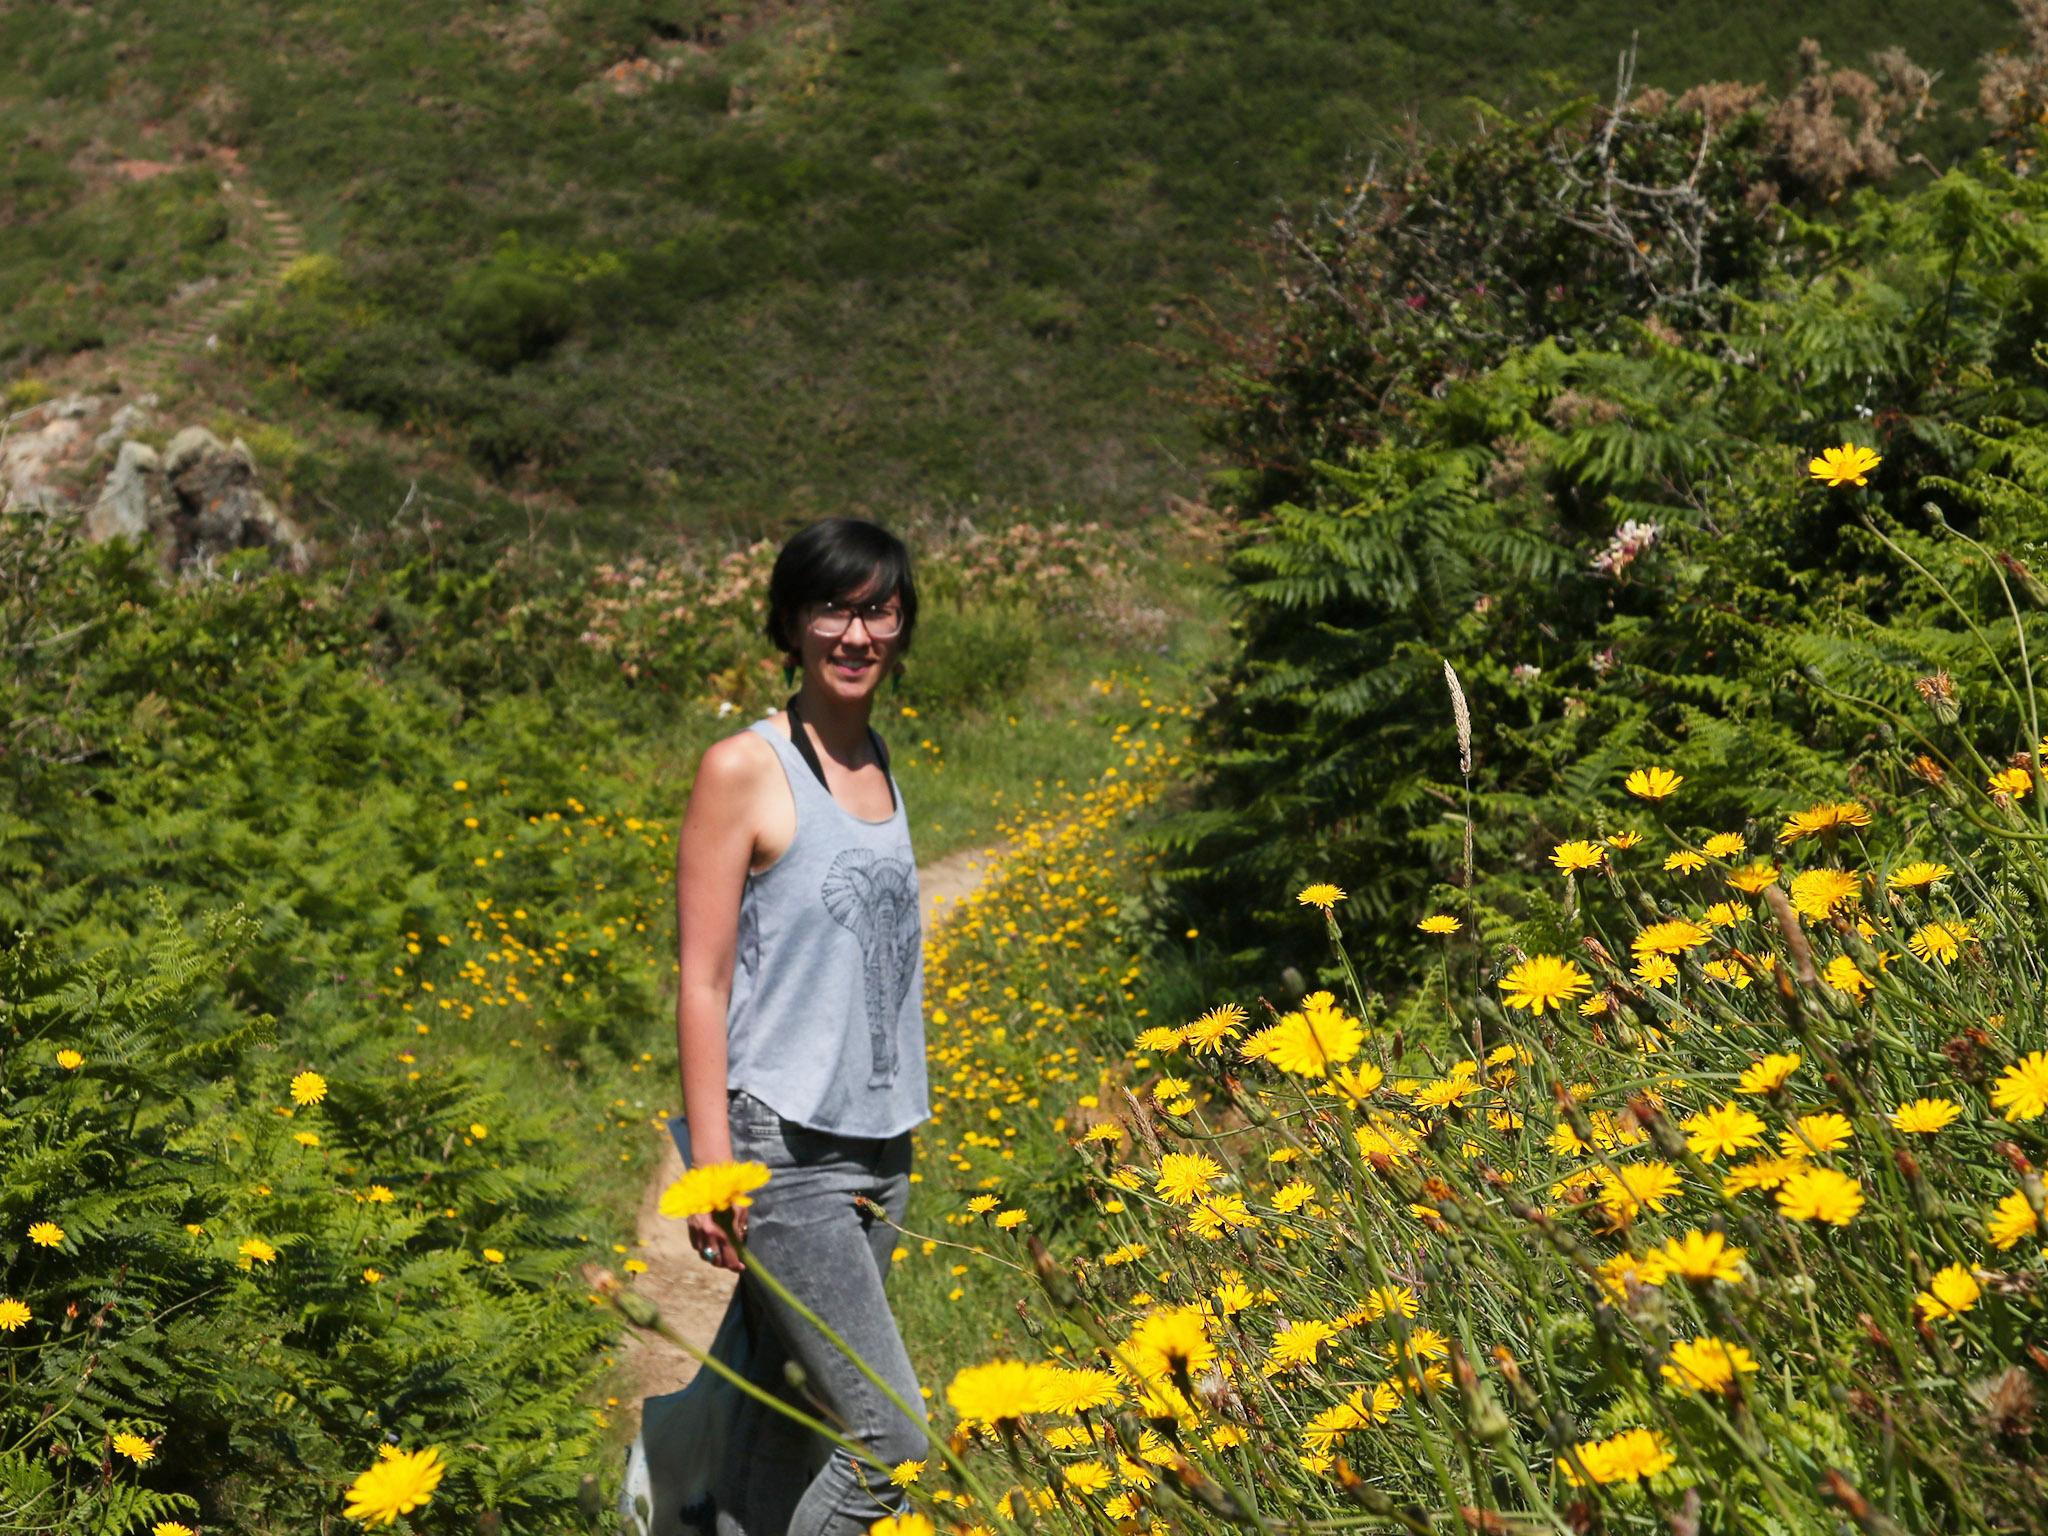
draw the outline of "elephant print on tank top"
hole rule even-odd
[[[898,1022],[913,976],[921,942],[921,922],[915,892],[913,867],[907,861],[881,856],[869,848],[851,847],[839,851],[822,882],[821,897],[834,920],[854,934],[862,949],[865,1004],[871,1049],[870,1088],[893,1085],[900,1065]]]

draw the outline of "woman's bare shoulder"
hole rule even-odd
[[[773,748],[754,729],[746,728],[720,739],[707,748],[700,759],[695,783],[705,791],[717,797],[738,796],[743,798],[761,786],[778,766]]]

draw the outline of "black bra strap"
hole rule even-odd
[[[820,784],[829,792],[829,786],[820,760],[807,732],[803,729],[797,707],[797,695],[792,695],[785,707],[790,721],[792,742]],[[886,747],[871,725],[868,730],[870,741],[889,783],[893,813],[896,803],[893,780],[889,778],[889,759]]]

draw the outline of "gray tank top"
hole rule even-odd
[[[923,950],[917,877],[902,797],[890,775],[895,807],[889,818],[875,823],[851,814],[814,776],[795,745],[764,718],[748,727],[769,742],[781,762],[796,806],[796,833],[787,851],[767,870],[748,874],[743,890],[728,1018],[728,1088],[744,1090],[798,1125],[851,1137],[888,1138],[930,1119],[922,1014]]]

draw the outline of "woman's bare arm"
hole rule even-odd
[[[693,1160],[701,1164],[732,1158],[726,1103],[728,1058],[726,1033],[740,901],[754,850],[753,815],[759,766],[743,737],[732,737],[711,746],[701,761],[678,840],[677,887],[679,954],[677,1033],[685,1117],[689,1126]]]

